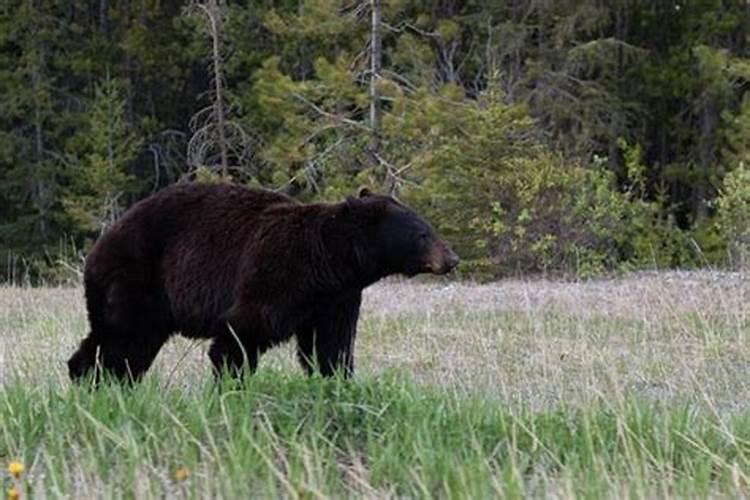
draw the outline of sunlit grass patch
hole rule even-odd
[[[697,273],[575,283],[511,281],[488,285],[392,282],[380,284],[366,291],[356,350],[356,376],[353,381],[306,379],[297,364],[292,344],[277,348],[263,357],[260,372],[242,386],[214,384],[204,343],[175,338],[168,343],[143,383],[131,388],[105,384],[98,392],[68,385],[65,362],[88,329],[80,288],[0,288],[0,483],[6,493],[12,488],[23,498],[285,497],[298,498],[343,497],[635,497],[705,496],[733,498],[748,490],[750,427],[750,282],[743,275],[720,276]],[[24,464],[24,472],[17,479],[8,469],[13,462]]]
[[[750,455],[750,416],[719,417],[690,407],[653,404],[627,397],[617,401],[597,401],[585,407],[563,406],[543,411],[512,411],[496,400],[464,395],[450,390],[425,390],[397,375],[352,381],[313,379],[274,370],[264,370],[241,385],[208,383],[188,390],[164,390],[154,377],[133,389],[109,384],[94,392],[85,388],[29,387],[15,380],[0,393],[0,457],[19,457],[29,465],[29,478],[37,491],[68,496],[216,494],[224,497],[318,495],[346,496],[351,494],[469,497],[510,494],[601,496],[610,493],[734,494],[745,488]],[[189,475],[174,477],[178,469],[191,470]]]

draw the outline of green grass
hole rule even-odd
[[[130,498],[169,496],[245,498],[250,497],[385,496],[471,498],[565,495],[599,498],[609,495],[735,495],[745,490],[750,456],[750,415],[720,418],[681,406],[666,407],[630,399],[597,402],[582,408],[564,406],[541,412],[512,412],[496,401],[444,390],[420,388],[399,376],[351,381],[317,379],[268,369],[247,380],[243,388],[207,383],[199,387],[165,390],[153,377],[133,389],[108,384],[96,392],[80,388],[30,387],[19,380],[12,381],[0,395],[0,458],[21,460],[32,468],[26,487],[43,496]],[[183,466],[192,472],[185,481],[176,481],[173,473]]]
[[[356,348],[357,375],[351,382],[304,377],[288,344],[263,356],[260,371],[241,386],[214,383],[206,356],[207,345],[175,337],[165,348],[143,383],[131,388],[108,384],[96,391],[68,384],[65,362],[87,329],[80,288],[0,288],[0,487],[20,487],[23,498],[339,498],[430,497],[453,498],[523,497],[567,498],[746,497],[750,486],[750,285],[746,274],[654,274],[608,281],[572,283],[510,281],[488,285],[392,282],[377,285],[366,292]],[[19,481],[2,470],[13,460],[23,461],[27,470]],[[189,477],[179,481],[174,474],[185,467]]]

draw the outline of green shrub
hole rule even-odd
[[[626,227],[622,228],[627,236],[623,242],[621,267],[628,269],[634,268],[638,269],[649,268],[658,269],[688,267],[694,267],[701,264],[705,259],[701,255],[689,232],[680,230],[669,210],[663,208],[661,202],[654,202],[632,197]]]
[[[487,103],[476,103],[454,114],[453,123],[450,134],[446,134],[433,150],[413,160],[413,182],[402,193],[405,199],[435,223],[440,232],[453,246],[465,262],[482,260],[492,256],[488,251],[488,241],[494,231],[486,222],[501,191],[506,184],[507,165],[515,158],[523,158],[541,149],[534,139],[532,129],[533,124],[525,108],[521,106],[510,106],[494,101]]]
[[[738,167],[727,174],[724,179],[720,194],[716,201],[717,211],[717,226],[720,233],[726,241],[730,254],[731,263],[738,266],[747,266],[750,261],[750,170],[745,167],[744,163],[740,163]]]
[[[419,186],[404,192],[406,198],[435,223],[465,261],[464,268],[483,277],[520,272],[561,272],[589,276],[616,269],[651,266],[664,267],[684,265],[694,252],[689,236],[680,230],[659,201],[646,201],[644,197],[644,168],[640,161],[640,149],[622,144],[628,180],[626,191],[618,189],[614,176],[603,163],[586,166],[549,151],[532,134],[532,121],[523,107],[506,105],[490,96],[489,102],[480,102],[468,112],[456,117],[461,132],[449,137],[417,166]]]
[[[567,164],[558,156],[546,153],[533,158],[524,158],[508,162],[506,183],[499,186],[498,196],[492,204],[492,213],[485,219],[490,236],[488,243],[490,253],[503,268],[510,270],[546,272],[560,270],[586,276],[594,275],[615,267],[619,259],[619,250],[626,236],[624,226],[629,207],[627,198],[613,189],[613,179],[609,173]]]
[[[705,257],[689,232],[680,230],[673,215],[674,208],[667,203],[668,196],[658,190],[655,199],[647,199],[645,174],[648,168],[642,163],[642,148],[638,145],[630,145],[620,138],[618,145],[624,159],[625,183],[624,192],[629,202],[628,209],[623,230],[626,237],[622,242],[620,268],[626,270],[648,268],[660,269],[678,267],[691,267],[705,264]]]

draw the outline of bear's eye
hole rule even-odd
[[[417,239],[418,243],[423,244],[427,244],[429,240],[430,237],[429,234],[425,233],[420,233]]]

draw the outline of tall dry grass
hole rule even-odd
[[[739,497],[750,491],[750,346],[750,282],[746,275],[702,272],[644,274],[616,280],[571,283],[542,281],[507,281],[495,284],[383,282],[366,291],[356,352],[357,378],[353,383],[304,379],[288,344],[264,356],[259,374],[242,389],[212,386],[206,344],[175,337],[165,348],[144,383],[132,389],[111,385],[94,392],[68,386],[65,362],[87,330],[81,288],[0,288],[0,463],[17,458],[27,464],[27,474],[18,481],[0,473],[2,487],[15,484],[24,496],[39,498],[240,498],[253,497],[324,498],[334,497],[569,498]],[[179,479],[175,471],[185,469],[187,476]]]
[[[586,402],[594,398],[630,393],[663,401],[703,401],[728,410],[744,410],[750,400],[750,277],[741,273],[692,272],[643,274],[622,279],[584,282],[510,281],[483,285],[451,282],[429,283],[394,281],[377,284],[366,291],[356,349],[357,372],[372,375],[394,370],[407,373],[419,382],[488,394],[512,404],[543,408],[562,402]],[[65,361],[88,330],[80,288],[28,288],[0,287],[0,384],[17,375],[32,383],[51,379],[66,384]],[[188,341],[177,335],[163,350],[151,372],[168,384],[191,384],[210,376],[205,342]],[[262,364],[298,371],[291,344],[274,350],[263,358]]]

